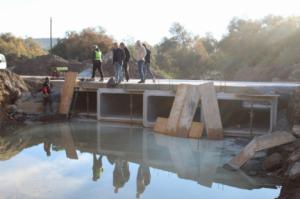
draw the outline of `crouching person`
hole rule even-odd
[[[41,89],[38,91],[42,92],[43,98],[43,110],[45,114],[47,111],[47,106],[48,106],[51,113],[53,112],[52,103],[51,90],[50,83],[50,79],[47,77],[46,77]]]

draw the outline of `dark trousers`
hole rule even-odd
[[[53,112],[52,104],[52,100],[50,95],[46,96],[47,95],[43,96],[43,110],[45,114],[47,111],[47,106],[49,106],[49,111],[52,112]]]
[[[103,74],[102,69],[101,61],[97,60],[94,60],[93,63],[93,67],[92,78],[96,77],[95,76],[95,75],[97,68],[100,73],[100,77],[103,78]]]
[[[145,63],[145,80],[147,76],[148,73],[150,77],[150,78],[154,79],[154,76],[150,68],[150,63]]]
[[[129,70],[128,61],[124,61],[123,66],[123,68],[125,76],[126,81],[129,81]]]

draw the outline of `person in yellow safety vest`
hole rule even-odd
[[[92,76],[92,80],[94,80],[96,71],[98,68],[98,70],[100,74],[100,81],[103,81],[104,79],[102,68],[102,53],[96,44],[95,46],[94,44],[94,49],[92,53],[93,67]]]

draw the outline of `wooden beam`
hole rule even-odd
[[[223,129],[220,114],[218,103],[215,90],[213,83],[214,82],[211,82],[200,85],[202,111],[205,123],[206,132],[207,132],[208,139],[223,139]]]
[[[76,86],[76,82],[77,74],[79,73],[73,72],[67,72],[65,75],[65,80],[62,91],[61,92],[61,99],[59,109],[59,113],[62,114],[68,115],[69,113],[72,100],[74,91],[74,87]]]
[[[202,123],[198,122],[193,122],[189,131],[189,135],[188,136],[189,138],[200,139],[202,137],[203,133],[204,125]]]
[[[188,92],[188,89],[190,85],[180,84],[182,85],[178,85],[177,88],[175,97],[171,111],[169,116],[167,125],[166,129],[169,133],[167,134],[170,134],[177,135],[177,131],[179,119],[180,119],[183,106],[185,99],[186,101],[186,96]]]
[[[201,138],[203,134],[203,130],[204,126],[202,123],[196,122],[192,122],[190,129],[188,131],[188,137],[190,138],[199,139]],[[167,124],[168,122],[168,118],[166,118],[158,117],[155,124],[154,128],[154,132],[161,134],[169,135],[173,136],[175,135],[169,134],[169,133],[166,129]]]
[[[234,157],[226,164],[230,166],[230,167],[234,169],[238,169],[241,167],[249,160],[254,156],[257,151],[259,151],[277,146],[278,146],[292,142],[296,140],[296,138],[290,133],[286,132],[282,132],[276,131],[278,132],[275,132],[260,136],[254,138],[239,154]]]
[[[182,110],[178,123],[177,136],[182,137],[188,137],[189,135],[189,131],[191,128],[192,123],[199,103],[200,97],[200,93],[199,86],[190,86],[189,88],[188,86],[188,91],[185,99],[182,106]]]

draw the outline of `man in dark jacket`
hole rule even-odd
[[[145,43],[142,45],[144,46],[146,50],[145,63],[145,80],[147,76],[147,72],[148,74],[149,72],[150,78],[152,78],[154,84],[155,82],[155,78],[153,74],[150,69],[151,53],[151,52],[147,47]]]
[[[103,77],[102,64],[102,53],[96,44],[95,46],[94,44],[94,49],[92,53],[93,66],[92,79],[93,81],[94,79],[96,70],[98,70],[100,74],[100,81],[103,81]]]
[[[125,54],[125,58],[123,64],[123,68],[125,76],[126,81],[128,82],[129,80],[129,68],[128,63],[130,59],[130,53],[128,49],[123,42],[121,43],[120,44],[121,49],[124,49]]]
[[[113,64],[115,67],[115,80],[118,85],[123,79],[123,70],[122,70],[124,59],[125,61],[125,53],[124,49],[120,48],[119,49],[118,43],[116,43],[114,44],[113,55]]]

